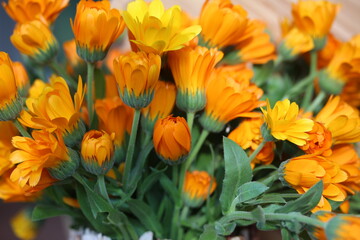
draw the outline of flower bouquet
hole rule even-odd
[[[204,3],[198,19],[191,19],[178,5],[165,9],[161,0],[149,2],[138,0],[129,3],[123,12],[111,7],[109,1],[80,0],[69,26],[75,37],[62,45],[67,58],[66,64],[57,61],[60,45],[52,32],[52,24],[70,0],[10,0],[2,6],[17,23],[10,40],[23,56],[24,64],[12,61],[6,52],[0,52],[0,150],[0,198],[7,202],[33,202],[34,206],[18,214],[12,221],[13,230],[20,239],[34,239],[40,222],[47,218],[62,215],[71,216],[73,229],[83,229],[84,238],[95,231],[99,239],[148,239],[199,240],[228,239],[241,236],[251,239],[260,231],[279,230],[283,239],[357,239],[360,233],[360,218],[353,214],[360,211],[360,160],[355,148],[360,139],[360,121],[358,108],[360,104],[360,35],[343,43],[329,32],[340,6],[327,1],[301,1],[292,4],[292,19],[281,22],[282,39],[274,43],[263,22],[249,17],[245,9],[226,0],[209,0]],[[119,49],[123,42],[130,42],[131,50]]]

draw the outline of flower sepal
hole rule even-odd
[[[123,94],[120,90],[120,96],[124,103],[129,106],[136,109],[140,109],[145,107],[149,105],[151,102],[153,98],[154,94],[154,90],[150,90],[141,94],[138,96],[137,97],[133,91],[131,93],[126,87],[123,92]]]
[[[314,38],[313,37],[314,47],[313,51],[318,51],[322,50],[325,46],[327,42],[327,36],[322,37]]]
[[[324,91],[329,94],[339,95],[342,91],[343,88],[345,84],[340,80],[335,79],[331,77],[330,76],[325,70],[321,71],[320,70],[318,77],[319,75],[319,80],[320,88]]]
[[[23,108],[24,100],[25,99],[20,96],[20,93],[18,93],[16,97],[10,103],[6,104],[5,105],[5,106],[0,108],[0,121],[7,121],[16,119],[19,115]]]
[[[110,160],[104,161],[100,166],[96,159],[87,159],[85,160],[82,156],[81,159],[81,163],[82,165],[85,169],[88,172],[98,176],[99,175],[105,175],[113,166],[115,162],[115,154]]]
[[[103,50],[99,48],[90,49],[85,46],[77,45],[76,50],[77,50],[77,54],[84,60],[87,62],[92,63],[103,60],[107,54],[108,50]]]
[[[205,113],[203,113],[199,120],[203,128],[210,132],[217,133],[221,132],[225,127],[225,123],[219,121],[215,119],[210,115],[208,115]]]
[[[70,132],[68,131],[67,131],[63,134],[63,138],[66,145],[66,146],[71,147],[75,146],[76,145],[81,142],[82,138],[86,131],[86,128],[84,122],[81,120],[78,121],[78,122]]]
[[[77,152],[71,148],[67,148],[69,159],[67,160],[61,161],[61,162],[58,166],[50,168],[48,168],[49,174],[54,178],[59,180],[63,180],[73,175],[76,171],[79,166],[80,162],[79,156]]]
[[[194,95],[188,91],[181,91],[181,90],[177,92],[176,101],[176,105],[182,110],[188,112],[197,112],[201,110],[205,107],[206,103],[206,98],[205,91],[197,91]]]

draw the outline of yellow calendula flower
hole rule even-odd
[[[215,47],[222,47],[226,46],[235,45],[243,35],[249,21],[247,12],[239,5],[233,5],[230,0],[207,0],[204,4],[201,11],[199,21],[200,26],[201,24],[202,30],[201,35],[204,41],[209,45]]]
[[[220,132],[224,128],[225,124],[234,119],[240,117],[260,117],[261,113],[252,111],[255,109],[264,105],[264,102],[259,100],[264,92],[249,80],[254,76],[252,71],[241,65],[240,66],[222,67],[218,68],[212,75],[207,85],[206,92],[207,103],[204,112],[200,118],[200,122],[204,128],[211,132]]]
[[[314,122],[314,125],[311,131],[307,132],[309,134],[309,138],[306,140],[306,144],[298,147],[303,150],[305,153],[309,154],[313,154],[326,156],[330,156],[332,152],[331,148],[332,144],[332,136],[330,131],[322,124],[318,122]]]
[[[39,223],[40,222],[35,222],[31,220],[31,210],[24,209],[19,212],[11,219],[10,223],[12,230],[16,237],[17,237],[21,240],[32,240],[36,238],[38,233]]]
[[[309,139],[309,135],[307,132],[311,131],[313,127],[314,123],[312,120],[303,118],[304,119],[299,119],[299,107],[295,102],[291,103],[288,99],[284,99],[286,100],[276,102],[275,107],[271,108],[269,100],[267,100],[267,109],[262,109],[267,127],[274,138],[280,140],[287,140],[299,146],[302,146],[306,144],[306,140]]]
[[[167,82],[162,81],[158,81],[154,93],[154,97],[151,103],[147,107],[142,109],[141,112],[143,116],[141,123],[145,130],[152,134],[155,122],[159,119],[168,116],[172,111],[175,104],[176,94],[176,88],[174,84]]]
[[[325,225],[325,227],[326,239],[331,240],[344,240],[342,239],[353,240],[358,239],[360,234],[360,217],[358,216],[346,215],[338,215],[334,217]]]
[[[174,117],[171,115],[165,118],[157,120],[154,129],[153,138],[154,148],[158,156],[165,162],[171,165],[175,164],[179,164],[185,160],[190,151],[191,145],[191,136],[189,128],[187,123],[185,119],[181,117]]]
[[[88,62],[94,62],[102,60],[106,55],[108,50],[114,41],[118,38],[125,28],[125,24],[118,9],[111,9],[110,2],[106,0],[99,1],[87,0],[81,0],[78,4],[74,21],[71,20],[71,26],[75,37],[77,48],[77,52],[81,58]]]
[[[132,42],[136,44],[139,49],[148,53],[163,54],[161,53],[180,49],[185,46],[183,45],[191,40],[199,34],[201,30],[200,26],[196,25],[185,28],[182,24],[182,19],[181,8],[176,5],[165,11],[162,1],[160,0],[151,1],[148,5],[144,0],[136,0],[129,3],[126,10],[121,13],[130,32],[130,38]]]
[[[81,78],[79,78],[77,91],[74,96],[74,102],[70,94],[70,91],[67,84],[63,78],[54,76],[50,80],[50,84],[46,84],[40,81],[36,81],[33,87],[29,90],[30,96],[26,101],[27,111],[22,112],[19,120],[23,125],[35,129],[42,129],[62,135],[64,138],[65,142],[68,146],[72,146],[81,140],[82,136],[85,131],[85,127],[83,123],[80,119],[80,109],[84,97],[85,89],[83,87]]]
[[[53,23],[56,19],[61,11],[68,6],[69,0],[9,0],[7,4],[4,1],[2,4],[6,11],[9,16],[14,20],[19,23],[24,23],[29,22],[33,20],[40,20],[46,23]]]
[[[84,136],[81,145],[81,162],[83,167],[89,172],[96,175],[104,175],[111,169],[113,165],[115,160],[114,155],[114,140],[115,134],[113,133],[110,135],[104,131],[92,130],[84,134]]]
[[[178,90],[177,95],[177,106],[181,109],[188,112],[196,112],[204,108],[206,103],[205,88],[211,74],[214,70],[215,65],[220,61],[223,56],[222,52],[215,49],[208,49],[204,47],[197,46],[193,48],[189,46],[177,51],[170,52],[168,56],[168,62],[172,72]]]
[[[315,42],[315,48],[320,49],[324,46],[325,41],[324,40],[329,32],[333,22],[340,8],[340,4],[335,4],[331,2],[322,0],[320,1],[304,0],[306,1],[301,0],[297,3],[292,3],[292,15],[294,19],[294,23],[297,28],[306,33],[312,36]],[[321,43],[317,43],[318,40]]]
[[[22,187],[28,184],[32,187],[36,186],[39,182],[44,171],[48,170],[53,177],[57,179],[62,180],[72,175],[75,171],[79,164],[79,160],[75,151],[66,147],[62,139],[59,139],[47,131],[40,130],[40,131],[32,131],[32,138],[22,137],[19,136],[13,137],[12,142],[14,147],[18,149],[11,153],[10,160],[15,164],[17,164],[11,175],[11,181],[17,181],[21,187]]]
[[[321,123],[331,132],[332,136],[333,144],[348,143],[354,143],[360,141],[360,120],[359,111],[346,103],[338,96],[334,96],[336,97],[331,97],[321,111],[316,115],[315,120]]]
[[[308,52],[314,48],[314,44],[312,39],[311,36],[301,31],[297,28],[292,28],[286,35],[284,39],[282,44],[280,46],[280,52],[284,59],[291,59],[295,57],[300,54],[302,54],[306,52]]]
[[[249,154],[256,150],[257,148],[263,140],[261,133],[261,127],[264,122],[263,118],[252,118],[244,120],[239,124],[237,128],[230,132],[228,138],[235,142],[245,150],[249,149]],[[256,164],[271,164],[274,158],[275,153],[274,150],[275,146],[274,142],[267,142],[260,152],[256,156],[252,161],[250,166],[255,167]]]
[[[10,39],[12,43],[21,53],[26,55],[35,62],[39,64],[46,64],[52,60],[55,57],[59,47],[56,39],[50,30],[49,26],[38,20],[33,20],[33,21],[21,24],[16,26],[12,35]]]
[[[114,70],[117,83],[118,83],[120,96],[125,103],[126,104],[131,107],[137,109],[143,108],[149,105],[152,100],[155,86],[159,78],[161,65],[161,60],[160,56],[155,54],[142,52],[130,52],[121,56],[120,56],[114,60]]]
[[[3,52],[0,52],[0,86],[2,86],[0,89],[0,121],[12,120],[16,118],[22,109],[23,100],[21,100],[17,84],[18,83],[15,73],[14,75],[13,64],[7,53]]]
[[[195,171],[191,172],[187,171],[185,176],[182,194],[184,201],[187,206],[196,208],[200,206],[215,190],[217,185],[215,178],[210,176],[207,172],[203,171]]]

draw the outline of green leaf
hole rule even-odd
[[[248,182],[239,187],[238,191],[237,202],[239,204],[255,198],[257,197],[266,191],[268,188],[267,186],[259,182]]]
[[[167,170],[167,167],[163,168],[165,169],[159,170],[152,168],[152,173],[150,174],[146,177],[138,188],[139,198],[141,199],[145,194],[160,178],[163,172]]]
[[[223,139],[224,149],[225,171],[225,175],[223,183],[223,187],[222,192],[220,196],[220,201],[223,213],[227,213],[234,210],[231,205],[237,194],[237,189],[242,185],[252,180],[252,170],[247,156],[243,149],[237,144],[233,141],[225,137]]]
[[[266,194],[261,197],[261,198],[253,200],[247,201],[246,200],[245,204],[252,205],[270,204],[271,203],[286,203],[285,199],[282,197],[276,194]]]
[[[215,226],[213,225],[205,225],[204,230],[204,231],[200,236],[199,240],[224,240],[226,239],[220,236],[216,233]]]
[[[53,205],[49,205],[39,204],[34,207],[32,214],[32,219],[33,221],[37,221],[45,219],[63,215],[68,215],[72,216],[74,212],[68,209],[57,207]]]
[[[163,173],[160,179],[160,183],[161,185],[168,194],[173,201],[174,201],[175,205],[180,205],[181,196],[180,195],[178,191],[177,192],[177,188],[173,182],[165,175]]]
[[[323,190],[323,183],[324,182],[320,181],[317,183],[307,191],[307,192],[297,199],[289,202],[283,206],[277,209],[275,212],[280,213],[299,212],[305,214],[314,208],[319,202],[321,198]]]
[[[155,214],[149,206],[142,201],[140,200],[132,199],[127,202],[129,206],[129,210],[133,213],[146,228],[154,232],[157,237],[161,237],[163,235],[163,231],[162,227]]]
[[[253,169],[253,173],[254,175],[263,170],[275,170],[279,169],[275,166],[270,164],[271,165],[262,165],[258,166]]]
[[[257,65],[253,66],[254,72],[254,76],[252,81],[259,87],[265,83],[269,78],[271,74],[273,71],[274,65],[273,61],[269,61],[268,63],[261,65]]]
[[[230,235],[235,230],[236,224],[235,222],[226,223],[216,222],[215,225],[215,229],[217,234],[225,236]]]
[[[265,226],[266,222],[265,213],[263,209],[262,209],[259,205],[256,209],[251,212],[252,216],[253,216],[257,223],[257,227],[260,229],[261,229]]]

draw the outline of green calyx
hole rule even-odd
[[[58,166],[51,168],[47,169],[52,177],[59,180],[63,180],[73,175],[76,171],[79,166],[80,161],[78,153],[74,150],[70,148],[67,148],[69,157],[69,159],[67,160],[62,161]]]
[[[177,107],[186,112],[197,112],[201,110],[205,107],[206,103],[206,99],[205,90],[200,90],[198,91],[194,94],[189,92],[188,90],[184,91],[179,90],[177,93],[176,99],[176,103]]]

